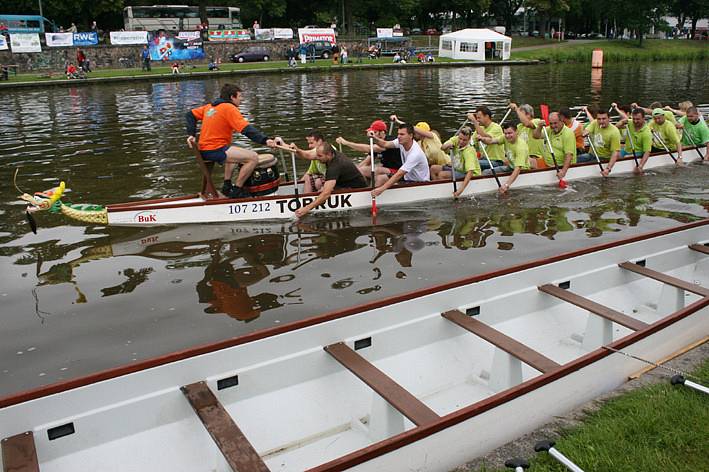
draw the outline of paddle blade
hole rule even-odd
[[[34,234],[37,234],[37,225],[35,220],[29,211],[27,211],[26,214],[26,218],[29,224],[31,229]]]
[[[548,105],[544,104],[540,104],[540,110],[542,119],[545,121],[548,126],[549,124],[549,109]]]
[[[376,203],[376,198],[374,197],[372,197],[372,202],[371,213],[373,217],[376,217],[378,212],[377,206]]]
[[[564,179],[560,179],[558,184],[560,189],[566,189],[567,187],[567,183]]]

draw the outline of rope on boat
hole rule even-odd
[[[625,352],[606,345],[605,344],[602,348],[615,352],[650,365],[656,368],[660,368],[666,370],[675,374],[679,374],[685,377],[701,380],[697,377],[687,373],[680,370],[647,360]]]

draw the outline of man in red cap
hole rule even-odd
[[[379,181],[374,184],[377,185],[387,181],[390,176],[395,174],[402,164],[400,152],[396,149],[391,149],[385,148],[377,144],[375,139],[374,149],[375,157],[381,158],[381,165],[377,165],[375,172]],[[366,153],[367,157],[357,166],[364,177],[371,178],[371,171],[370,148],[369,144],[362,144],[349,141],[341,137],[337,137],[336,142],[357,151]],[[387,141],[393,141],[397,136],[390,136],[386,134],[387,128],[386,123],[382,120],[374,120],[365,132],[373,132],[375,137]]]

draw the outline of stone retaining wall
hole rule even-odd
[[[13,54],[9,51],[0,51],[0,64],[18,64],[20,72],[43,71],[63,71],[67,61],[76,63],[76,47],[65,48],[61,47],[53,48],[43,46],[43,51],[39,53],[23,53]],[[97,45],[90,47],[83,47],[82,49],[91,63],[92,68],[125,68],[141,66],[140,57],[142,49],[142,45],[123,46]],[[223,43],[204,42],[205,59],[193,62],[198,63],[206,63],[211,58],[219,57],[224,62],[229,62],[232,55],[241,51],[250,46],[256,46],[265,47],[271,51],[271,56],[273,60],[285,59],[285,51],[292,41],[250,41]],[[350,51],[364,47],[359,43],[345,42],[337,43],[346,46]]]

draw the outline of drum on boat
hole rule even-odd
[[[277,191],[280,183],[280,176],[276,157],[271,154],[260,154],[258,157],[258,163],[256,168],[245,184],[245,189],[250,192],[253,196],[261,196],[268,195]]]

